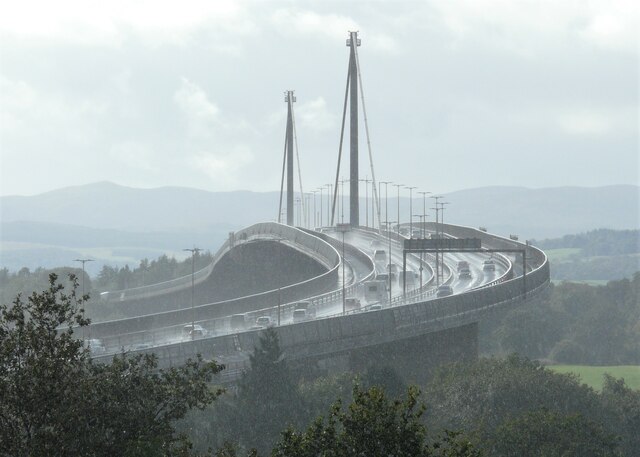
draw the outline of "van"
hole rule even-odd
[[[458,261],[457,266],[458,271],[460,271],[465,268],[469,269],[469,265],[468,261]]]
[[[483,263],[483,270],[486,271],[495,271],[495,265],[493,260],[491,259],[487,260],[486,259]]]
[[[406,286],[407,288],[411,288],[415,287],[417,281],[416,280],[416,273],[410,270],[406,270]],[[404,282],[405,274],[405,272],[404,271],[400,271],[399,274],[399,280],[401,287]]]
[[[230,321],[230,326],[231,330],[244,330],[246,326],[246,322],[245,315],[243,314],[235,314],[231,316]]]
[[[295,309],[293,312],[293,324],[298,323],[306,321],[310,318],[309,317],[306,309]]]
[[[364,297],[366,301],[370,303],[379,301],[387,299],[387,282],[379,280],[372,280],[366,281],[363,284]]]

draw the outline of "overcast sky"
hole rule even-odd
[[[637,184],[639,179],[638,56],[639,1],[486,0],[376,1],[179,1],[0,0],[0,195],[34,194],[66,186],[106,180],[133,187],[186,186],[216,191],[244,189],[262,191],[279,190],[286,112],[283,91],[296,90],[295,112],[304,189],[311,190],[334,180],[348,52],[345,42],[348,30],[359,30],[362,41],[359,51],[376,177],[439,192],[489,185],[522,185],[533,188],[570,185]],[[365,139],[361,136],[361,176],[370,175]]]

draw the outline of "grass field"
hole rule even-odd
[[[551,262],[562,262],[566,261],[571,260],[572,257],[579,257],[581,252],[581,248],[561,248],[557,249],[544,250],[548,257]]]
[[[560,373],[574,373],[580,376],[582,382],[599,391],[602,386],[604,373],[607,373],[617,378],[624,378],[626,385],[634,389],[640,390],[640,366],[590,366],[568,365],[550,365],[546,367]]]
[[[583,280],[557,280],[555,279],[551,282],[556,285],[560,284],[563,282],[567,282],[585,284],[596,286],[606,285],[610,280],[593,279]]]

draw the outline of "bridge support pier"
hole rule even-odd
[[[448,363],[464,361],[472,361],[478,359],[478,323],[471,323],[466,325],[440,331],[429,333],[387,343],[369,346],[365,348],[355,349],[345,353],[337,353],[321,359],[298,361],[299,368],[310,374],[320,375],[336,374],[348,371],[363,372],[371,366],[389,367],[396,371],[407,383],[425,384],[432,376],[438,367]]]

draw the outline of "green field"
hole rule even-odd
[[[624,378],[626,385],[634,389],[640,390],[640,366],[591,366],[569,365],[550,365],[546,367],[560,373],[574,373],[580,376],[582,382],[597,390],[601,389],[603,381],[603,375],[607,373],[617,378]]]
[[[579,257],[582,250],[579,248],[559,248],[557,249],[550,249],[544,251],[547,256],[551,262],[562,262],[572,260],[572,258]]]

